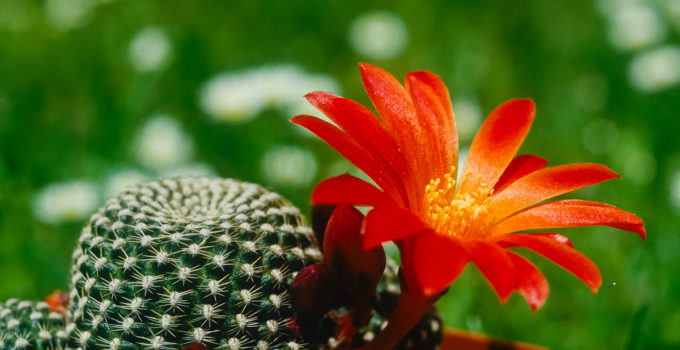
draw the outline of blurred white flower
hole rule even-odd
[[[118,194],[131,187],[146,182],[149,177],[140,171],[131,169],[126,169],[114,173],[108,177],[106,181],[104,191],[106,198],[111,198],[117,196]]]
[[[164,178],[181,177],[208,177],[215,176],[216,172],[213,167],[209,165],[201,163],[189,163],[176,166],[170,167],[161,171],[160,173],[160,177]]]
[[[82,220],[92,214],[97,207],[99,199],[96,186],[90,182],[78,180],[68,181],[69,182],[56,183],[49,185],[41,190],[34,199],[33,204],[33,211],[36,218],[44,223],[55,224],[72,221]]]
[[[665,35],[665,28],[663,23],[654,10],[648,7],[634,5],[623,9],[611,17],[609,35],[613,45],[622,50],[633,50],[643,48],[660,41]]]
[[[609,17],[614,16],[624,10],[632,7],[636,7],[643,6],[647,4],[648,0],[599,0],[598,5],[599,9],[604,16]]]
[[[203,88],[201,94],[201,104],[204,111],[208,114],[217,119],[229,122],[241,122],[249,120],[255,117],[267,108],[278,108],[288,117],[299,113],[295,110],[306,103],[303,96],[312,91],[321,90],[339,93],[339,84],[333,78],[323,75],[311,75],[304,72],[298,66],[281,64],[262,67],[239,72],[220,74],[208,81]]]
[[[136,138],[134,151],[137,159],[145,167],[158,170],[184,163],[192,157],[194,152],[194,146],[193,141],[189,135],[185,134],[180,125],[177,121],[168,116],[161,115],[150,118],[138,133]]]
[[[243,122],[251,119],[258,115],[265,107],[265,102],[259,87],[252,83],[248,74],[242,73],[222,73],[209,80],[202,89],[201,94],[200,101],[202,109],[209,115],[217,119],[229,122]]]
[[[249,71],[252,83],[257,87],[267,107],[280,107],[288,105],[290,101],[304,94],[301,90],[307,78],[307,74],[302,71],[300,67],[293,65],[285,65],[280,65],[265,66]]]
[[[482,120],[482,114],[480,105],[473,99],[469,98],[454,99],[453,108],[455,116],[456,129],[461,142],[466,142],[472,140],[478,130],[479,127]]]
[[[629,78],[634,87],[644,92],[652,92],[664,89],[677,84],[680,82],[680,48],[673,46],[667,46],[655,49],[637,55],[629,65]]]
[[[316,176],[318,167],[316,159],[314,155],[311,151],[295,146],[289,146],[286,145],[274,147],[266,151],[262,159],[262,167],[264,175],[268,182],[277,186],[288,186],[297,187],[307,185],[313,181]]]
[[[676,209],[680,210],[680,170],[672,174],[670,180],[670,186],[669,191],[671,204],[675,206]]]
[[[614,151],[618,141],[620,132],[616,124],[611,121],[604,119],[595,119],[585,126],[582,133],[584,147],[593,154],[598,155],[602,155],[610,153]]]
[[[44,4],[45,8],[45,14],[47,22],[56,29],[65,31],[77,28],[86,24],[91,18],[96,5],[96,0],[46,0]]]
[[[161,28],[152,26],[141,29],[134,37],[130,43],[128,50],[128,56],[130,63],[136,71],[143,73],[158,70],[164,67],[168,62],[171,55],[172,47],[172,43],[169,36],[165,30]]]
[[[371,58],[381,60],[390,59],[395,57],[402,53],[408,43],[408,31],[406,26],[402,19],[396,15],[388,12],[379,11],[367,13],[360,16],[353,21],[349,30],[349,41],[354,50],[361,55]]]

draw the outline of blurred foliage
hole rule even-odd
[[[373,62],[401,78],[409,70],[427,69],[442,76],[455,102],[462,98],[475,100],[484,115],[508,98],[532,97],[537,105],[537,119],[521,151],[545,156],[553,164],[587,161],[606,163],[624,177],[577,193],[575,197],[605,201],[635,212],[646,221],[649,238],[645,244],[632,234],[601,228],[564,230],[579,248],[598,264],[606,282],[595,296],[573,276],[540,258],[535,259],[550,281],[552,293],[545,307],[534,315],[518,295],[502,306],[476,270],[469,268],[439,305],[449,326],[565,349],[668,349],[680,347],[680,248],[678,208],[673,206],[671,188],[675,188],[676,204],[680,204],[680,156],[678,140],[680,89],[674,85],[650,93],[635,89],[626,72],[635,52],[615,48],[609,41],[608,8],[589,1],[432,1],[427,3],[404,0],[348,2],[342,1],[115,1],[0,0],[0,257],[0,297],[42,298],[56,288],[67,289],[70,252],[85,219],[49,225],[35,218],[33,207],[39,191],[51,183],[83,179],[104,187],[108,176],[120,169],[140,169],[133,145],[137,131],[151,115],[170,114],[194,140],[194,160],[210,167],[219,175],[268,184],[306,211],[312,184],[331,174],[341,158],[323,143],[303,135],[286,122],[291,115],[269,108],[252,120],[231,124],[208,116],[200,107],[200,92],[206,81],[220,73],[280,63],[297,65],[304,71],[336,78],[344,95],[370,106],[362,87],[356,61]],[[401,17],[409,34],[405,50],[395,57],[378,61],[355,53],[348,39],[349,26],[359,15],[380,10]],[[313,182],[298,186],[275,185],[263,174],[261,161],[266,151],[278,145],[292,145],[313,151],[319,166]],[[132,38],[148,25],[164,29],[171,43],[168,63],[157,70],[136,71],[127,56]],[[660,46],[680,43],[662,2],[649,1],[666,30]]]

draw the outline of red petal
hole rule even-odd
[[[399,146],[401,152],[405,155],[405,159],[409,163],[411,171],[414,176],[412,180],[416,185],[416,198],[420,198],[420,192],[424,189],[425,185],[417,186],[430,180],[428,176],[432,164],[425,155],[432,152],[431,145],[431,139],[432,135],[428,135],[421,126],[417,114],[410,97],[402,85],[392,75],[377,67],[367,64],[360,64],[361,75],[365,89],[388,130]]]
[[[496,193],[500,192],[506,187],[522,177],[535,171],[546,167],[548,162],[544,159],[535,155],[525,154],[516,157],[512,160],[499,179],[495,186],[494,191]]]
[[[637,233],[645,240],[645,233],[644,225],[641,219],[633,214],[610,205],[595,202],[580,200],[564,200],[540,204],[523,210],[511,216],[492,227],[486,234],[493,236],[533,229],[601,225]]]
[[[388,202],[392,202],[388,196],[373,185],[356,177],[346,174],[330,178],[323,181],[316,186],[311,196],[311,204],[344,204],[366,206],[374,206]]]
[[[426,175],[427,180],[442,176],[450,171],[451,166],[457,166],[458,141],[448,91],[439,77],[433,73],[421,71],[408,73],[405,80],[405,85],[411,97],[417,112],[419,123],[425,132],[430,135],[428,148],[429,152],[428,157],[432,163],[431,173]]]
[[[384,127],[382,123],[369,109],[354,101],[325,92],[314,92],[305,96],[309,102],[326,115],[350,136],[354,140],[376,157],[387,163],[405,184],[412,182],[409,168],[403,154],[398,151],[399,147],[396,142]]]
[[[377,246],[384,242],[397,241],[414,234],[432,230],[429,226],[424,223],[416,216],[408,210],[396,206],[387,205],[377,207],[368,212],[365,220],[363,229],[364,237],[363,245],[365,249],[372,248]]]
[[[407,198],[405,190],[399,178],[381,161],[368,152],[345,133],[332,124],[311,116],[300,115],[291,119],[291,122],[302,126],[311,131],[326,142],[356,166],[361,169],[379,185],[384,190],[388,193],[394,193],[394,198],[401,202]]]
[[[472,190],[482,182],[492,189],[517,152],[528,132],[534,119],[535,113],[535,106],[532,100],[524,100],[511,100],[504,103],[493,111],[486,120],[474,139],[469,151],[464,170],[464,175],[470,172],[471,176],[463,177],[460,188],[461,193],[467,192]]]
[[[527,248],[547,258],[573,274],[587,285],[595,294],[602,282],[601,275],[596,265],[584,255],[572,247],[552,238],[546,235],[526,234],[512,234],[501,237],[501,242],[506,242]]]
[[[532,311],[535,311],[543,306],[549,294],[549,285],[543,274],[531,263],[522,257],[512,252],[506,252],[512,261],[515,269],[516,285],[517,290],[525,299],[529,305]]]
[[[496,244],[478,240],[466,240],[461,242],[468,255],[497,293],[501,302],[505,303],[515,288],[515,274],[512,262],[505,250]]]
[[[193,342],[195,343],[191,343],[183,347],[182,350],[208,350],[208,347],[201,343]]]
[[[500,220],[518,211],[541,201],[591,185],[599,183],[619,176],[604,165],[589,163],[580,163],[557,166],[538,170],[523,177],[510,185],[495,196],[489,206],[492,215],[496,220]]]
[[[334,211],[328,223],[324,238],[323,247],[324,257],[328,268],[348,292],[366,294],[375,289],[385,267],[385,257],[384,250],[379,246],[373,249],[365,250],[362,246],[361,226],[365,216],[355,208],[345,205],[339,205]],[[375,285],[371,286],[361,285],[359,277],[363,275],[368,276]]]
[[[458,240],[452,239],[437,233],[428,233],[408,238],[404,243],[404,254],[402,264],[406,281],[409,288],[417,288],[419,293],[428,297],[436,295],[453,283],[460,275],[469,261],[468,256]]]
[[[573,244],[568,237],[555,233],[533,233],[532,236],[543,236],[547,238],[555,241],[559,243],[564,244],[572,248],[574,248]],[[501,241],[496,242],[501,246],[505,248],[510,248],[520,246],[520,245],[506,241],[501,240]],[[502,239],[508,235],[500,237]]]

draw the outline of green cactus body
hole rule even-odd
[[[230,180],[201,178],[164,180],[131,189],[111,200],[91,218],[90,223],[83,231],[73,257],[71,301],[69,309],[71,318],[67,331],[71,332],[72,346],[86,348],[134,349],[137,343],[152,349],[175,349],[191,343],[200,343],[210,347],[229,349],[255,348],[259,349],[300,348],[304,343],[288,326],[294,315],[289,299],[288,290],[297,271],[307,265],[321,261],[321,257],[312,233],[297,209],[280,196],[257,185]]]
[[[334,339],[335,321],[330,317],[319,340],[305,341],[295,327],[295,313],[290,301],[289,290],[298,271],[308,265],[320,262],[322,257],[312,232],[297,209],[279,195],[254,184],[215,178],[178,178],[149,183],[132,188],[106,203],[91,219],[83,231],[73,257],[68,321],[65,330],[70,340],[68,347],[86,349],[179,349],[189,344],[200,343],[211,349],[294,349],[344,348],[348,345]],[[384,286],[383,298],[386,312],[378,313],[372,324],[382,323],[392,307],[386,303],[393,299],[384,295],[399,288]],[[396,282],[396,270],[392,269],[385,281]],[[367,331],[380,332],[369,327]],[[367,337],[358,336],[360,342]]]
[[[50,312],[48,305],[44,302],[19,301],[18,299],[9,299],[4,304],[0,304],[0,349],[33,349],[37,350],[50,349],[59,349],[63,348],[68,339],[66,332],[64,330],[64,319],[62,315],[58,313]]]

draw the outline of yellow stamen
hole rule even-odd
[[[494,189],[489,189],[488,185],[481,182],[481,176],[477,176],[478,184],[475,191],[464,193],[456,193],[455,188],[456,183],[455,176],[456,167],[451,167],[450,171],[441,178],[432,179],[425,188],[424,204],[427,223],[438,232],[453,237],[468,236],[481,233],[479,226],[488,212],[488,206]],[[465,177],[472,176],[469,172]]]

